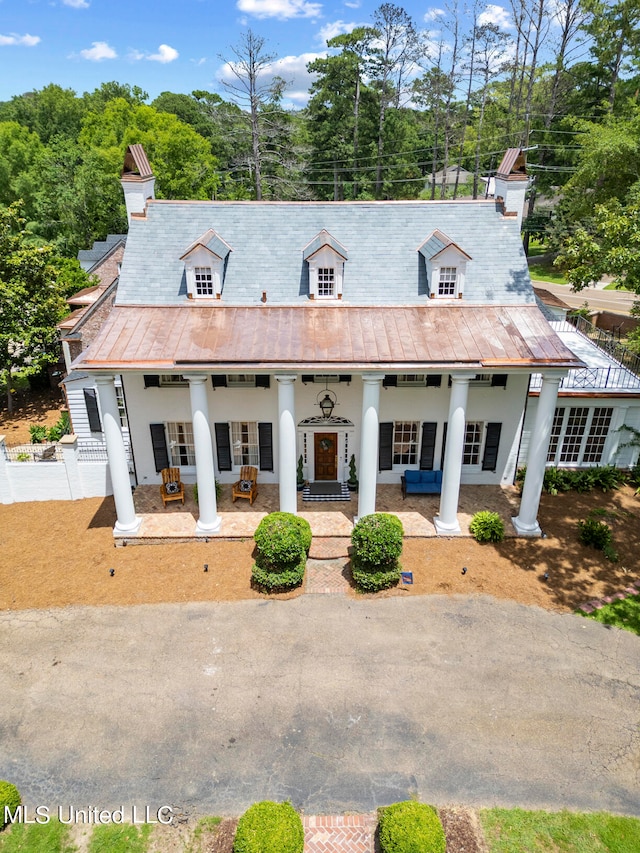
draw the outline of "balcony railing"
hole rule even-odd
[[[569,315],[566,324],[562,324],[567,330],[576,330],[622,366],[636,375],[640,377],[640,357],[611,336],[608,332],[598,328],[589,321],[578,315]],[[558,331],[566,330],[553,322],[552,326]]]
[[[631,373],[626,367],[611,367],[583,368],[572,370],[560,382],[560,389],[569,390],[631,390],[640,391],[640,377]],[[530,387],[532,391],[540,390],[542,383],[542,374],[532,374]]]

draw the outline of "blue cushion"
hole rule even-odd
[[[419,483],[421,479],[421,472],[414,470],[405,470],[405,479],[406,483]]]

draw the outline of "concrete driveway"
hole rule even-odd
[[[0,614],[0,777],[16,782],[28,805],[113,808],[169,805],[202,813],[237,814],[258,798],[287,798],[308,813],[362,811],[414,794],[432,803],[509,804],[548,808],[597,809],[640,815],[640,638],[583,619],[480,597],[435,597],[352,601],[343,597],[305,595],[295,600],[107,608],[77,608]]]

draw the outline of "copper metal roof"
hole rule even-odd
[[[154,177],[145,151],[141,143],[128,146],[125,156],[124,164],[121,176],[123,180],[142,180],[147,178]]]
[[[521,180],[526,179],[527,175],[526,166],[526,157],[521,148],[509,148],[506,151],[496,173],[496,177],[514,180]]]
[[[443,306],[431,304],[413,307],[305,306],[256,306],[246,307],[189,305],[176,307],[115,306],[99,334],[75,366],[82,369],[124,370],[135,369],[170,371],[189,367],[217,369],[355,369],[450,368],[575,367],[583,365],[559,339],[536,306]]]

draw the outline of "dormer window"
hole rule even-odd
[[[472,260],[469,255],[442,232],[436,229],[418,249],[426,263],[429,285],[429,298],[451,299],[462,298],[464,287],[467,263]]]
[[[344,265],[347,258],[347,250],[324,229],[305,247],[303,257],[308,264],[309,272],[309,295],[310,299],[333,300],[342,298],[344,271]]]
[[[214,231],[210,229],[191,245],[181,257],[185,264],[185,271],[188,299],[209,299],[221,297],[227,258],[232,248]]]

